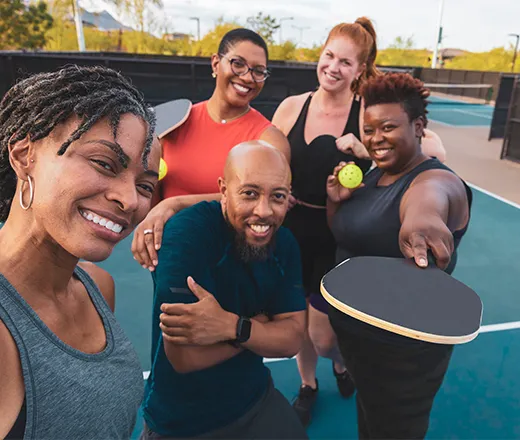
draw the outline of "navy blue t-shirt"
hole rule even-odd
[[[189,275],[217,299],[222,308],[238,315],[251,317],[261,313],[273,315],[304,310],[306,306],[302,283],[299,249],[296,241],[289,230],[282,227],[277,231],[275,245],[268,261],[245,263],[238,258],[234,249],[232,231],[224,219],[220,202],[201,202],[174,215],[165,225],[158,266],[153,274],[154,292],[152,341],[152,368],[147,384],[143,408],[145,421],[153,431],[166,436],[193,436],[212,431],[233,422],[247,412],[267,390],[270,374],[261,357],[249,350],[244,350],[235,356],[219,364],[204,370],[183,374],[176,372],[165,355],[159,323],[160,307],[162,303],[190,303],[198,301],[188,288],[186,280]]]

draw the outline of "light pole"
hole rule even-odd
[[[282,33],[282,22],[288,20],[292,20],[295,18],[293,17],[281,17],[279,21],[280,25],[279,38],[279,43],[281,46],[283,42]]]
[[[83,30],[81,15],[81,11],[79,7],[78,0],[73,0],[73,9],[77,36],[78,46],[80,52],[85,52],[86,50],[84,37]]]
[[[442,40],[442,19],[444,4],[444,0],[440,0],[439,11],[438,22],[436,40],[434,48],[434,51],[432,59],[432,68],[436,68],[437,65],[438,51],[439,46]]]
[[[303,27],[293,25],[293,28],[298,29],[300,32],[300,39],[299,43],[302,43],[303,39],[303,30],[309,29],[311,28],[307,26],[303,26]]]
[[[190,17],[190,20],[194,20],[197,21],[197,41],[200,41],[200,18],[198,17]]]
[[[517,37],[516,38],[516,42],[513,55],[511,70],[511,72],[515,72],[514,71],[516,60],[516,54],[517,54],[520,37],[520,35],[518,34],[509,34],[509,36]]]

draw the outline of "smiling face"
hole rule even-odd
[[[239,246],[240,254],[247,260],[249,256],[257,259],[265,258],[276,233],[283,222],[288,208],[288,199],[290,192],[290,169],[283,156],[272,147],[265,147],[251,150],[241,156],[226,170],[225,179],[221,179],[219,183],[222,195],[222,204],[225,217],[230,226],[234,229]]]
[[[212,59],[212,67],[217,76],[216,79],[216,87],[221,96],[230,106],[237,107],[243,107],[248,105],[252,100],[258,96],[264,86],[264,82],[257,82],[253,80],[252,71],[240,76],[234,73],[232,67],[232,60],[237,63],[245,64],[252,69],[266,70],[267,60],[266,54],[263,48],[249,41],[242,41],[232,46],[225,54],[214,55]]]
[[[24,215],[33,215],[34,234],[42,241],[49,241],[60,246],[71,255],[90,261],[101,261],[109,256],[115,244],[127,237],[144,218],[151,207],[151,197],[158,180],[158,173],[161,148],[158,141],[154,142],[148,160],[148,170],[144,169],[142,161],[143,150],[146,142],[147,126],[143,120],[133,115],[127,114],[122,116],[118,128],[117,140],[113,135],[109,122],[105,118],[99,121],[78,140],[72,143],[63,156],[58,156],[57,152],[61,145],[79,125],[79,120],[75,117],[55,128],[48,137],[30,144],[29,148],[34,147],[28,154],[34,159],[34,166],[30,173],[35,183],[34,201],[30,210]]]
[[[411,121],[402,104],[397,103],[376,104],[367,107],[364,114],[363,142],[369,154],[378,167],[388,172],[396,174],[401,172],[421,154],[420,139],[424,133],[424,120],[420,117]]]
[[[360,76],[365,68],[364,64],[359,64],[359,49],[350,38],[338,36],[330,40],[325,47],[320,57],[317,68],[318,79],[321,87],[329,92],[334,92],[343,91],[350,88],[352,82]]]

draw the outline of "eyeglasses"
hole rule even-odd
[[[271,75],[268,69],[264,67],[258,67],[251,68],[246,62],[239,58],[229,58],[221,53],[219,56],[228,60],[230,64],[232,72],[237,76],[244,76],[250,72],[252,73],[252,77],[255,82],[263,82]]]

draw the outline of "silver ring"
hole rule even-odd
[[[153,234],[153,230],[151,229],[147,229],[145,230],[144,231],[144,235],[151,234]]]

